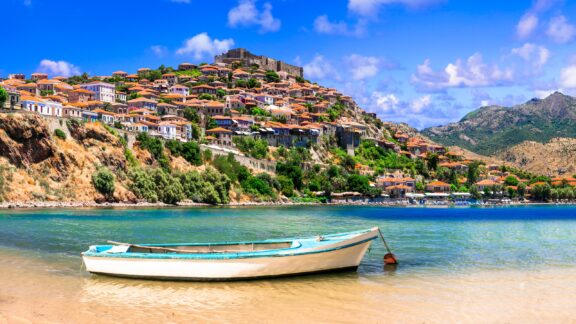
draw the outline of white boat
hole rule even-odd
[[[125,244],[99,245],[91,246],[88,251],[82,253],[83,260],[89,273],[132,278],[200,281],[241,280],[299,275],[328,272],[356,270],[373,240],[379,236],[378,226],[368,230],[321,236],[291,239],[275,239],[251,242],[193,244]]]

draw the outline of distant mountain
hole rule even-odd
[[[491,155],[526,141],[532,141],[540,143],[548,142],[553,138],[576,138],[576,98],[556,92],[544,99],[533,99],[523,104],[512,107],[490,106],[481,108],[468,114],[458,122],[438,127],[429,128],[422,131],[424,135],[439,143],[448,146],[458,146],[482,155]]]
[[[552,176],[560,175],[563,176],[576,174],[576,138],[556,138],[544,144],[531,141],[526,141],[500,152],[496,156],[497,158],[508,163],[534,173]]]

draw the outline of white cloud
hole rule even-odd
[[[553,18],[550,22],[546,33],[552,40],[558,43],[567,43],[573,40],[576,35],[576,27],[568,23],[566,17],[560,15]]]
[[[467,87],[479,87],[500,85],[514,80],[514,74],[511,68],[503,69],[495,64],[491,65],[484,63],[481,54],[477,53],[468,58],[465,62],[459,59],[454,63],[450,63],[441,71],[435,71],[431,68],[429,58],[425,62],[417,67],[417,71],[411,77],[412,81],[420,90],[433,91],[444,90],[448,88]]]
[[[379,91],[374,91],[372,94],[372,98],[374,105],[376,109],[375,113],[388,114],[395,112],[399,107],[400,102],[398,98],[397,98],[395,94],[389,94],[383,93]]]
[[[192,55],[193,59],[199,60],[206,56],[213,56],[228,51],[234,44],[234,39],[226,39],[222,40],[216,39],[211,39],[208,34],[205,32],[196,35],[186,40],[181,48],[176,51],[176,54],[181,55]]]
[[[537,28],[539,21],[538,16],[532,13],[526,13],[521,19],[518,23],[517,26],[517,33],[518,37],[522,38],[526,38],[531,35],[536,28]]]
[[[176,3],[186,4],[190,4],[192,2],[189,0],[170,0],[171,2]]]
[[[381,61],[379,58],[370,56],[362,56],[357,54],[353,54],[344,58],[344,62],[347,66],[350,71],[353,80],[359,80],[369,78],[375,76],[379,72],[379,68]]]
[[[560,87],[563,88],[567,88],[572,89],[576,88],[576,64],[565,67],[561,70],[560,77]]]
[[[539,14],[548,10],[552,8],[555,4],[564,1],[562,0],[535,0],[532,5],[529,9],[521,18],[516,27],[516,32],[518,37],[522,39],[527,38],[536,30],[539,24]]]
[[[397,4],[404,5],[409,7],[416,8],[422,7],[437,3],[443,0],[348,0],[348,9],[353,12],[362,16],[372,17],[376,15],[381,5]]]
[[[165,46],[157,45],[153,45],[155,46],[151,46],[150,49],[154,54],[155,55],[160,58],[164,57],[167,53],[168,51],[166,47]]]
[[[256,0],[239,0],[238,5],[232,8],[228,13],[228,25],[232,27],[243,26],[248,26],[255,25],[260,26],[260,31],[261,33],[278,31],[281,26],[281,21],[272,15],[272,5],[266,2],[260,12],[256,6]]]
[[[410,107],[412,112],[417,114],[422,112],[425,108],[430,107],[432,103],[432,99],[430,95],[425,95],[425,96],[418,98],[414,100],[410,103]]]
[[[24,5],[28,7],[32,6],[32,0],[24,0],[23,3]]]
[[[520,57],[527,62],[531,63],[534,68],[540,68],[544,66],[548,61],[550,57],[550,52],[547,48],[530,43],[526,43],[521,47],[512,49],[511,53]]]
[[[80,69],[72,64],[65,61],[56,61],[45,59],[43,59],[40,63],[39,67],[37,69],[38,72],[42,72],[54,76],[62,76],[67,77],[80,74]]]
[[[314,29],[317,33],[322,34],[340,35],[353,36],[361,36],[365,34],[365,29],[366,21],[362,19],[353,27],[349,26],[347,23],[342,21],[338,22],[332,22],[329,20],[327,15],[321,15],[316,18],[314,22]]]
[[[303,66],[306,77],[312,79],[321,80],[330,78],[336,80],[340,80],[340,76],[336,69],[329,61],[325,59],[322,55],[316,54],[312,61],[307,64]]]

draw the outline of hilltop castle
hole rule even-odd
[[[238,48],[236,49],[232,49],[225,53],[215,56],[214,62],[217,63],[231,64],[235,62],[241,62],[243,66],[248,66],[255,64],[265,70],[270,70],[278,72],[285,72],[294,76],[303,77],[303,68],[301,67],[285,63],[285,62],[264,56],[255,55],[242,48]]]

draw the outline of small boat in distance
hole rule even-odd
[[[290,276],[318,273],[356,270],[373,240],[379,236],[379,227],[366,230],[305,238],[283,239],[274,239],[251,242],[221,243],[151,244],[131,244],[111,242],[111,245],[93,245],[82,255],[87,271],[94,274],[146,279],[203,281],[242,280]]]

